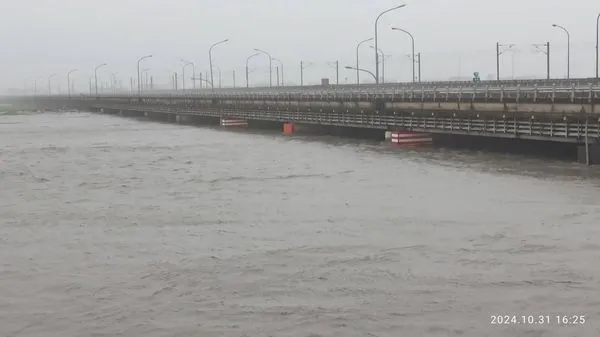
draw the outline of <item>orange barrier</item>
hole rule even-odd
[[[287,135],[294,134],[296,130],[295,125],[291,123],[284,123],[283,126],[283,133]]]

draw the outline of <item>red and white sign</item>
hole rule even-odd
[[[391,139],[392,143],[402,145],[427,145],[433,143],[432,135],[427,133],[423,133],[406,131],[393,131],[391,134]]]
[[[238,119],[225,118],[221,119],[221,126],[227,126],[225,127],[234,126],[248,126],[248,122],[246,120]]]

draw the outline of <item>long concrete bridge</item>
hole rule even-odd
[[[524,81],[471,83],[467,82],[436,82],[416,84],[398,84],[355,86],[330,86],[196,90],[180,92],[145,91],[140,94],[20,97],[11,97],[4,100],[34,104],[41,109],[67,109],[88,110],[126,116],[141,116],[168,121],[203,123],[221,123],[225,120],[233,119],[250,123],[269,123],[282,129],[284,124],[307,127],[336,128],[342,130],[370,130],[376,132],[393,131],[516,139],[572,144],[581,162],[600,164],[600,84],[589,78],[565,81]]]

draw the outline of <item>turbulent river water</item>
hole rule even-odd
[[[0,117],[0,336],[203,336],[343,336],[599,336],[600,326],[600,170],[575,164],[508,155],[438,149],[398,149],[387,144],[327,137],[285,137],[278,133],[229,131],[81,113]],[[547,324],[523,324],[521,316],[550,316]],[[517,315],[518,323],[491,324],[496,315]],[[585,315],[585,323],[571,317]],[[568,324],[557,323],[568,315]]]

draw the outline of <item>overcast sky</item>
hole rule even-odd
[[[47,86],[47,75],[58,73],[54,80],[57,90],[66,91],[66,72],[75,68],[81,70],[72,76],[79,89],[86,90],[95,65],[107,62],[108,66],[99,71],[100,82],[108,81],[111,71],[129,88],[129,78],[136,75],[136,59],[146,54],[154,54],[144,65],[157,82],[168,83],[171,74],[176,71],[181,73],[181,58],[196,62],[198,72],[208,70],[208,48],[212,43],[229,37],[231,41],[214,49],[214,64],[222,70],[223,85],[232,86],[234,68],[238,87],[245,84],[244,68],[246,57],[253,53],[253,48],[262,48],[284,62],[285,83],[298,83],[300,76],[300,60],[306,61],[305,82],[315,83],[322,77],[328,77],[335,82],[335,70],[331,62],[340,61],[340,82],[355,83],[355,73],[342,67],[354,63],[356,42],[374,36],[374,20],[378,13],[397,4],[406,3],[407,7],[383,16],[379,26],[379,47],[387,54],[385,71],[386,81],[407,81],[411,80],[410,43],[407,35],[390,29],[394,25],[411,31],[416,39],[416,50],[422,53],[422,80],[439,80],[458,76],[471,77],[474,71],[479,71],[483,79],[495,74],[495,42],[514,43],[518,52],[502,55],[502,77],[545,76],[545,55],[533,52],[531,44],[551,41],[552,77],[566,76],[566,33],[550,25],[555,23],[565,26],[571,33],[571,77],[591,77],[594,73],[596,15],[600,12],[600,0],[408,0],[404,1],[388,0],[112,0],[0,0],[0,89],[31,87],[37,78],[39,87]],[[254,84],[266,84],[268,80],[268,64],[266,56],[252,59],[250,80]],[[361,50],[361,66],[374,71],[374,51],[366,43]],[[215,68],[215,83],[219,79]],[[190,67],[186,77],[192,76]]]

